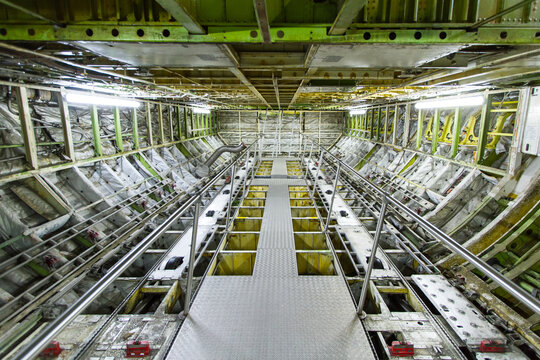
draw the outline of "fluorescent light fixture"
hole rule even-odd
[[[140,104],[138,101],[125,99],[121,98],[111,97],[85,93],[66,93],[66,99],[68,103],[78,104],[99,105],[105,106],[126,107],[131,107],[136,108],[140,106]]]
[[[206,108],[193,107],[193,113],[204,114],[210,114],[210,109]]]
[[[451,108],[471,106],[478,106],[484,103],[484,96],[473,96],[471,97],[453,98],[441,99],[427,100],[416,103],[415,107],[418,109],[426,109],[447,108]]]
[[[354,110],[350,110],[349,113],[351,116],[362,115],[366,113],[366,109],[352,109]]]

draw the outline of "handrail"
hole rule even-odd
[[[50,343],[50,341],[78,315],[136,260],[180,217],[195,204],[205,194],[207,190],[217,182],[230,168],[243,159],[242,155],[249,151],[257,143],[258,137],[253,143],[248,146],[240,156],[223,169],[210,181],[198,191],[186,202],[179,208],[164,222],[142,240],[116,263],[112,266],[110,270],[65,311],[43,329],[19,352],[12,358],[15,360],[28,360],[39,354],[42,349]]]
[[[352,167],[345,163],[316,141],[305,135],[302,136],[320,148],[320,151],[325,153],[344,168],[351,172],[356,176],[368,187],[380,196],[387,199],[388,203],[407,214],[410,218],[423,228],[436,239],[440,241],[451,250],[462,257],[520,301],[528,308],[536,313],[540,313],[540,301],[529,294],[499,272],[465,248],[461,244],[432,224],[424,219],[395,198],[383,189],[371,182],[360,174]]]

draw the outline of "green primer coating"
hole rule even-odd
[[[423,131],[422,131],[425,114],[425,112],[421,109],[419,109],[418,118],[417,128],[416,132],[417,132],[416,147],[418,150],[421,146],[422,138],[422,135]]]
[[[19,112],[19,116],[25,149],[26,160],[31,169],[39,169],[37,153],[37,149],[35,136],[35,132],[28,102],[27,89],[21,86],[15,88]]]
[[[91,248],[94,244],[91,241],[80,235],[77,235],[74,237],[75,241],[76,241],[87,248]]]
[[[92,129],[94,148],[95,155],[99,157],[103,155],[102,151],[100,135],[100,129],[98,113],[96,105],[92,105],[91,108],[91,119]]]
[[[170,105],[168,105],[168,118],[169,130],[170,142],[176,141],[175,140],[174,136],[173,117],[173,107]]]
[[[438,139],[439,135],[440,117],[440,109],[436,109],[435,112],[432,124],[432,148],[431,150],[432,154],[435,154],[437,150]]]
[[[140,153],[136,153],[135,152],[134,157],[138,159],[143,166],[153,175],[157,178],[157,179],[162,180],[162,178],[155,170],[145,159]]]
[[[182,124],[181,111],[181,107],[179,106],[177,106],[177,126],[178,136],[178,140],[182,140],[183,136],[182,135]],[[184,110],[185,112],[185,107]]]
[[[353,168],[357,171],[361,169],[368,161],[376,151],[378,148],[379,147],[375,146],[366,154],[366,156]]]
[[[398,28],[397,24],[382,23],[380,27],[375,23],[371,23],[365,28],[350,29],[345,36],[332,36],[327,33],[327,24],[320,24],[309,26],[300,26],[293,24],[286,26],[276,26],[269,29],[273,43],[340,44],[366,44],[375,43],[398,44],[476,44],[499,45],[532,44],[537,43],[537,27],[526,24],[514,27],[494,26],[485,26],[471,32],[464,28],[450,28],[447,23],[423,23],[408,24],[409,28]],[[80,41],[86,39],[96,41],[174,43],[262,43],[263,40],[259,30],[253,38],[251,26],[209,26],[207,35],[189,34],[183,26],[165,22],[130,24],[109,23],[100,21],[67,24],[65,27],[43,24],[31,26],[35,31],[35,35],[28,35],[28,25],[14,24],[2,24],[5,34],[0,36],[0,41]],[[245,10],[255,14],[250,0]],[[228,15],[239,11],[243,7],[235,6]],[[422,34],[421,40],[416,39],[414,34],[420,30]],[[91,38],[85,33],[89,28],[93,30]],[[112,29],[120,31],[118,36],[112,36]],[[143,30],[145,35],[142,37],[136,34],[138,30]],[[506,30],[507,36],[501,39],[500,32]],[[163,36],[163,29],[169,30],[169,36]],[[366,31],[370,32],[369,40],[363,37]],[[388,37],[392,31],[396,35],[393,40]],[[392,29],[383,29],[382,27],[394,25]],[[445,37],[441,39],[441,32],[445,33]],[[279,30],[281,37],[276,36]],[[300,9],[298,13],[304,13]]]
[[[115,137],[116,144],[121,153],[123,151],[123,147],[122,134],[121,128],[120,115],[119,108],[115,106],[113,114],[114,121],[115,135]]]
[[[163,108],[161,103],[159,103],[158,106],[158,125],[160,137],[160,144],[164,144],[166,142],[165,139],[164,127],[163,120]]]
[[[152,119],[151,112],[150,103],[146,103],[146,114],[147,134],[147,140],[148,144],[150,147],[154,145],[152,129]]]
[[[139,149],[140,147],[138,124],[137,114],[137,110],[134,108],[131,113],[132,117],[133,140],[134,148],[135,149]]]
[[[32,261],[28,263],[27,266],[34,271],[39,275],[43,277],[49,276],[50,272],[49,270],[33,261]]]
[[[376,137],[376,141],[379,141],[380,137],[380,125],[382,114],[382,107],[380,107],[378,108],[377,119]]]
[[[192,155],[183,144],[179,143],[176,145],[180,152],[187,158],[192,157]]]

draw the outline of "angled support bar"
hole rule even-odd
[[[270,29],[268,17],[266,4],[265,0],[254,0],[254,7],[259,29],[261,33],[264,43],[270,43],[271,41]]]
[[[357,16],[360,11],[366,4],[368,0],[345,0],[331,28],[328,33],[330,35],[343,35],[347,30]]]
[[[184,7],[179,1],[175,0],[156,0],[161,6],[181,24],[187,29],[190,34],[206,34],[206,31]]]

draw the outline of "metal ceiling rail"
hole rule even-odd
[[[258,139],[251,143],[238,157],[216,175],[184,204],[170,215],[168,219],[142,240],[124,256],[99,280],[74,303],[64,312],[51,322],[44,328],[33,338],[29,342],[24,348],[13,357],[14,360],[30,360],[40,353],[41,349],[48,345],[53,338],[90,304],[117,278],[132,264],[173,224],[194,205],[198,203],[205,193],[224,175],[238,162],[244,160],[243,154],[250,152],[251,148],[257,143]]]
[[[361,180],[363,184],[387,201],[396,208],[403,212],[435,238],[440,241],[451,250],[462,257],[495,282],[530,309],[536,313],[540,313],[540,301],[530,295],[514,283],[471,252],[451,237],[429,222],[424,219],[395,198],[383,189],[372,183],[360,174],[352,167],[335,156],[327,149],[311,138],[304,135],[302,136],[320,148],[322,161],[323,157],[323,153],[327,155],[335,161],[337,165],[349,171]]]

